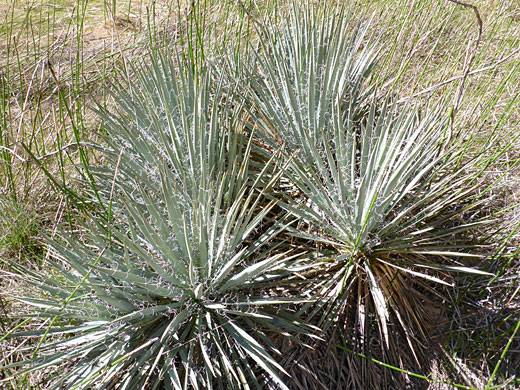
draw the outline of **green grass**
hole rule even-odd
[[[16,203],[4,199],[0,202],[2,208],[5,212],[0,219],[1,230],[3,235],[0,239],[0,252],[11,258],[16,258],[18,262],[23,262],[31,259],[38,262],[44,254],[44,249],[38,239],[39,227],[38,218],[34,215],[30,215],[25,211],[18,208]]]
[[[282,20],[283,10],[291,7],[291,1],[163,1],[12,1],[4,0],[0,5],[0,204],[3,213],[0,226],[2,334],[22,321],[15,318],[26,310],[9,297],[15,293],[19,295],[28,287],[10,276],[18,264],[47,273],[45,244],[41,240],[41,232],[51,235],[58,229],[82,232],[80,223],[90,208],[82,202],[93,180],[88,167],[105,163],[103,154],[87,146],[101,141],[105,130],[93,108],[97,106],[113,108],[112,83],[124,74],[125,67],[143,57],[150,51],[168,47],[171,53],[180,53],[198,72],[206,61],[218,61],[224,51],[246,51],[249,39],[256,47],[265,21],[275,24]],[[466,142],[467,155],[483,154],[475,169],[483,189],[498,179],[500,185],[489,189],[477,217],[496,214],[498,232],[488,231],[480,234],[492,235],[496,245],[484,255],[492,255],[489,270],[497,275],[488,286],[461,277],[456,283],[465,287],[445,305],[452,305],[452,322],[446,325],[448,336],[442,342],[452,363],[443,365],[451,381],[476,387],[497,385],[519,375],[518,338],[516,326],[520,311],[518,290],[520,262],[518,251],[520,219],[518,215],[520,100],[520,7],[513,2],[482,1],[477,5],[483,21],[483,32],[479,45],[475,46],[478,27],[473,11],[447,1],[363,1],[352,2],[349,7],[355,20],[373,19],[369,33],[380,41],[381,59],[368,82],[405,99],[417,95],[417,103],[445,101],[449,109],[457,109],[449,127]],[[14,379],[4,384],[12,389],[30,388],[40,379],[37,375]],[[14,343],[3,340],[1,358],[11,362],[22,357]],[[457,94],[465,70],[464,61],[472,52],[475,56],[458,105]],[[354,365],[364,365],[365,355],[359,350],[345,356]],[[22,326],[28,330],[43,324],[37,317]],[[316,6],[333,9],[339,2],[329,1]],[[519,384],[513,380],[507,385],[513,389]],[[9,376],[15,372],[10,370],[0,375]]]

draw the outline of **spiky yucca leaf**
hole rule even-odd
[[[366,100],[371,88],[362,88],[374,66],[377,55],[377,47],[373,44],[366,44],[368,25],[355,24],[343,13],[336,16],[316,14],[310,8],[303,11],[296,6],[288,20],[279,28],[273,26],[263,41],[258,53],[253,54],[253,60],[249,62],[242,57],[239,65],[235,67],[243,70],[243,82],[252,86],[254,103],[258,108],[255,112],[254,119],[269,136],[266,140],[282,142],[292,151],[299,150],[301,158],[309,158],[308,163],[312,164],[312,151],[308,145],[311,140],[316,145],[322,144],[323,134],[328,138],[333,136],[331,124],[336,114],[334,106],[347,98],[355,114],[356,120],[363,116],[366,110]]]
[[[98,172],[99,190],[115,216],[92,221],[87,227],[90,232],[86,245],[70,238],[65,246],[49,241],[58,261],[54,263],[61,277],[49,278],[34,274],[35,284],[50,295],[44,299],[22,299],[38,308],[38,316],[52,318],[51,328],[29,334],[43,336],[33,359],[27,362],[31,371],[70,363],[53,383],[53,388],[139,389],[143,388],[196,389],[265,388],[266,377],[286,389],[280,374],[284,372],[273,356],[279,353],[266,336],[265,331],[280,333],[304,330],[292,312],[279,308],[298,300],[276,295],[269,285],[288,273],[291,255],[276,249],[274,239],[283,226],[267,222],[266,216],[277,202],[265,200],[266,183],[258,184],[263,172],[252,173],[249,168],[251,145],[242,139],[236,113],[209,77],[194,78],[189,72],[178,71],[172,60],[162,58],[135,70],[136,81],[114,94],[124,114],[104,117],[113,152],[107,156],[115,168]],[[49,335],[69,336],[50,340]],[[269,163],[263,169],[274,169]]]
[[[284,145],[287,154],[292,160],[283,176],[289,183],[284,189],[283,207],[300,222],[287,229],[295,236],[306,241],[314,241],[321,256],[316,262],[315,273],[306,275],[309,280],[313,279],[313,291],[322,304],[309,306],[312,316],[321,313],[320,324],[326,329],[337,320],[339,313],[347,306],[357,306],[357,326],[364,334],[371,311],[377,315],[382,337],[389,346],[388,322],[391,314],[401,326],[413,351],[418,338],[425,338],[421,305],[428,298],[415,289],[416,285],[450,284],[446,275],[453,272],[485,273],[465,265],[463,259],[478,258],[460,235],[487,221],[459,222],[459,217],[478,204],[471,186],[471,167],[455,169],[460,145],[443,146],[445,127],[438,109],[426,109],[422,116],[417,109],[400,107],[388,100],[370,98],[364,82],[372,69],[376,47],[363,42],[363,35],[340,19],[324,18],[319,22],[308,13],[296,10],[282,30],[272,29],[266,45],[256,53],[257,60],[244,66],[250,82],[249,96],[253,123],[271,145]],[[256,72],[263,77],[253,77]]]

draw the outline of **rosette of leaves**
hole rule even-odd
[[[44,298],[21,298],[38,309],[35,315],[51,320],[47,328],[17,336],[42,336],[34,350],[34,358],[19,364],[31,364],[27,371],[43,370],[52,366],[62,367],[53,379],[51,388],[84,389],[202,389],[265,388],[267,380],[284,388],[283,371],[274,357],[280,353],[267,337],[267,332],[282,334],[289,330],[309,332],[284,305],[297,301],[271,286],[290,272],[291,256],[276,239],[282,227],[267,217],[277,202],[266,200],[264,194],[276,180],[259,185],[263,170],[250,168],[251,142],[242,136],[238,114],[242,109],[231,106],[219,87],[207,74],[196,77],[169,58],[157,57],[149,65],[135,68],[131,80],[114,93],[120,111],[116,114],[103,113],[111,151],[107,155],[111,168],[97,170],[98,193],[108,214],[93,218],[87,225],[90,234],[84,242],[64,235],[65,244],[49,241],[54,253],[57,276],[52,278],[32,273],[33,283],[47,294]],[[271,163],[261,169],[275,169]]]
[[[317,323],[325,329],[331,326],[345,310],[355,310],[355,327],[364,335],[371,318],[376,318],[383,344],[390,345],[389,321],[399,324],[415,356],[416,340],[427,341],[423,323],[428,316],[423,306],[439,293],[438,284],[452,286],[451,275],[455,272],[486,274],[471,266],[478,263],[480,246],[471,239],[471,231],[489,221],[464,219],[468,212],[480,204],[473,183],[475,158],[466,165],[458,141],[445,146],[446,122],[440,114],[442,107],[428,108],[400,107],[389,99],[376,98],[374,89],[366,86],[375,61],[376,43],[367,42],[362,29],[351,25],[341,16],[316,18],[307,11],[296,10],[280,30],[273,28],[267,32],[264,45],[255,52],[256,60],[242,66],[250,87],[248,93],[252,127],[256,127],[266,143],[273,148],[282,146],[291,161],[284,173],[281,204],[298,222],[286,228],[302,246],[314,247],[314,270],[304,275],[311,284],[307,292],[320,303],[307,305],[309,319],[318,316]]]

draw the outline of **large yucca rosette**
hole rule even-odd
[[[468,221],[464,216],[480,205],[479,191],[474,179],[478,174],[479,158],[465,159],[465,150],[458,139],[448,140],[448,122],[443,114],[445,108],[442,102],[430,107],[399,104],[396,98],[385,95],[369,82],[375,65],[377,46],[366,35],[366,26],[353,24],[341,16],[326,18],[318,23],[309,11],[295,10],[279,30],[275,26],[266,32],[265,43],[251,56],[253,60],[243,64],[242,80],[248,80],[250,88],[242,95],[249,100],[249,124],[270,148],[282,147],[287,165],[278,188],[280,205],[296,221],[286,229],[304,247],[314,247],[315,251],[309,261],[315,268],[304,275],[309,284],[305,293],[316,301],[303,307],[308,319],[325,329],[338,322],[338,316],[346,311],[354,312],[357,331],[363,336],[372,318],[376,318],[384,346],[390,348],[389,322],[397,324],[416,358],[418,345],[427,345],[425,326],[427,314],[422,308],[424,302],[430,302],[428,294],[442,295],[444,287],[453,285],[453,277],[458,273],[490,275],[479,269],[484,243],[472,240],[474,230],[490,222],[485,218]]]
[[[273,287],[289,276],[296,263],[294,253],[276,240],[285,223],[270,214],[277,202],[264,196],[278,179],[274,174],[268,183],[259,179],[276,166],[271,161],[259,169],[250,170],[252,139],[242,136],[240,113],[221,92],[221,83],[205,75],[195,77],[166,57],[153,57],[151,65],[135,67],[133,75],[134,83],[122,86],[113,93],[120,109],[118,114],[103,113],[110,150],[107,154],[109,168],[94,170],[98,186],[95,199],[101,199],[100,210],[108,210],[108,215],[95,216],[85,224],[86,237],[82,242],[65,235],[63,242],[49,241],[58,278],[49,278],[33,273],[33,283],[48,294],[45,299],[21,298],[38,309],[38,316],[51,319],[48,328],[18,336],[41,336],[35,354],[27,371],[41,370],[47,367],[60,366],[64,369],[52,384],[52,388],[150,388],[195,389],[264,388],[267,379],[284,388],[284,370],[275,360],[280,353],[270,340],[273,333],[310,332],[287,307],[302,301]]]

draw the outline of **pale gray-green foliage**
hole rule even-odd
[[[321,304],[308,306],[314,314],[327,307],[319,323],[326,328],[335,322],[339,313],[355,295],[368,291],[372,304],[359,297],[358,318],[361,329],[365,328],[366,305],[375,307],[382,335],[389,346],[388,320],[392,309],[412,345],[412,331],[402,312],[414,310],[407,300],[399,303],[400,284],[397,273],[424,282],[447,284],[445,276],[435,275],[435,271],[485,273],[464,265],[460,259],[473,257],[472,246],[461,236],[487,221],[458,222],[464,213],[479,205],[471,181],[474,170],[471,165],[456,167],[462,157],[460,145],[455,141],[446,146],[447,121],[442,118],[442,106],[416,108],[396,105],[391,98],[377,97],[377,89],[366,88],[367,79],[374,67],[376,48],[365,35],[366,28],[352,25],[345,17],[330,17],[319,24],[308,10],[296,10],[280,31],[274,28],[267,32],[266,44],[254,52],[255,60],[244,64],[243,78],[251,79],[247,95],[253,124],[272,147],[283,148],[289,162],[284,176],[293,187],[292,191],[285,190],[282,205],[299,223],[288,228],[294,237],[315,242],[323,251],[316,261],[316,270],[321,263],[323,268],[311,285]],[[414,325],[421,326],[419,319]]]
[[[299,157],[312,164],[314,151],[308,147],[310,142],[321,150],[324,137],[328,142],[332,139],[335,122],[344,111],[338,112],[337,108],[339,104],[347,99],[354,114],[356,119],[366,111],[366,98],[372,89],[365,85],[367,78],[375,65],[377,46],[368,40],[367,33],[368,25],[354,25],[346,15],[341,14],[335,17],[328,17],[324,15],[315,16],[308,10],[304,12],[297,8],[279,29],[274,26],[264,38],[265,42],[253,56],[255,60],[243,65],[245,77],[249,82],[256,98],[254,102],[262,116],[255,118],[272,139],[280,137],[285,145],[292,151],[298,150]]]
[[[45,367],[75,361],[53,384],[53,388],[138,388],[195,389],[264,388],[266,376],[283,388],[282,370],[273,356],[278,352],[265,335],[266,330],[278,333],[288,329],[301,330],[295,317],[279,307],[298,300],[274,295],[266,285],[287,275],[291,256],[274,248],[273,240],[282,228],[279,224],[267,225],[266,216],[276,202],[266,200],[258,179],[264,172],[250,172],[250,142],[242,137],[237,107],[228,106],[217,81],[205,74],[196,77],[169,58],[158,56],[147,66],[136,67],[132,83],[114,93],[121,111],[118,115],[104,114],[109,144],[113,150],[108,154],[112,169],[97,172],[99,194],[114,215],[93,220],[87,226],[89,233],[87,245],[68,237],[66,246],[50,242],[58,260],[55,265],[62,275],[60,279],[43,278],[33,274],[39,287],[50,293],[47,300],[23,299],[39,308],[38,316],[57,319],[64,327],[55,327],[47,334],[72,335],[55,341],[44,340],[29,370],[41,370]],[[263,170],[273,168],[268,163]],[[45,330],[30,335],[45,334]]]

